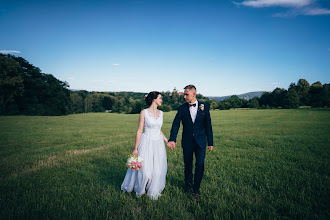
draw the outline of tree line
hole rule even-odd
[[[110,112],[123,113],[129,113],[133,114],[140,113],[141,109],[147,108],[144,98],[147,93],[121,92],[90,92],[83,90],[79,91],[71,91],[70,97],[71,99],[71,107],[72,113],[102,112],[106,111]],[[173,110],[177,110],[180,105],[184,103],[183,95],[182,95],[175,91],[173,92],[168,91],[166,92],[161,92],[163,100],[163,104],[158,108],[166,112]],[[206,101],[211,101],[205,97],[198,93],[197,97],[201,100]]]
[[[276,88],[271,92],[264,92],[261,97],[254,97],[249,100],[241,99],[235,95],[229,98],[219,102],[218,109],[242,108],[297,108],[301,106],[322,107],[330,107],[330,84],[323,84],[319,81],[315,82],[311,86],[308,81],[304,79],[299,79],[297,83],[291,83],[288,90],[281,88]]]
[[[23,58],[10,55],[0,54],[0,114],[5,115],[15,115],[19,114],[30,115],[62,115],[78,113],[101,112],[107,111],[110,112],[135,114],[147,107],[144,98],[147,93],[123,92],[90,92],[85,90],[75,91],[70,91],[68,83],[57,79],[51,74],[42,73],[40,69],[31,64]],[[318,81],[311,85],[304,79],[299,79],[296,85],[293,82],[287,90],[278,88],[271,92],[265,92],[260,98],[256,97],[249,100],[241,99],[235,95],[222,101],[218,101],[212,100],[197,93],[197,99],[204,102],[208,103],[212,109],[249,108],[297,108],[301,106],[309,105],[315,107],[322,107],[330,105],[330,84],[322,84]],[[185,102],[182,94],[175,90],[171,91],[161,92],[163,99],[163,104],[159,109],[166,111],[177,110],[179,106]]]
[[[5,115],[15,115],[19,114],[30,115],[63,115],[75,113],[104,112],[104,111],[122,113],[138,113],[143,109],[147,107],[144,98],[147,93],[123,92],[90,92],[85,90],[75,91],[70,91],[68,83],[58,80],[51,74],[42,73],[42,71],[28,62],[24,58],[11,55],[0,54],[0,114]],[[172,92],[162,92],[163,100],[163,105],[159,108],[164,111],[177,110],[180,105],[184,102],[183,96],[176,91]],[[206,101],[211,101],[207,98],[198,93],[198,99]]]

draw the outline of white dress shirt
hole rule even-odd
[[[192,119],[193,124],[194,123],[197,115],[198,106],[198,102],[197,100],[193,103],[188,103],[191,104],[195,104],[196,102],[196,106],[193,106],[189,107],[190,114]]]

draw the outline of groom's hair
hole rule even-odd
[[[193,85],[188,85],[185,87],[183,88],[186,89],[193,90],[191,89],[197,90],[195,86]]]

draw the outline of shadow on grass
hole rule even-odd
[[[126,161],[126,157],[117,157],[110,160],[106,160],[103,158],[97,158],[92,160],[91,162],[95,167],[97,171],[97,175],[96,175],[99,180],[100,184],[104,186],[110,186],[115,189],[116,192],[121,192],[121,185],[125,177],[127,171],[127,167],[125,165]],[[169,167],[166,177],[166,185],[164,190],[171,194],[171,190],[178,191],[184,193],[184,175],[183,170],[179,172],[175,172],[178,170],[171,170]],[[129,193],[134,197],[135,197],[135,193]]]
[[[117,157],[119,158],[111,158],[111,160],[106,160],[103,158],[93,160],[93,164],[97,167],[98,172],[98,176],[101,184],[108,185],[112,185],[116,190],[117,188],[119,192],[120,191],[121,185],[124,179],[127,169],[125,165],[126,160],[122,157]]]

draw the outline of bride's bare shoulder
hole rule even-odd
[[[143,116],[144,118],[146,109],[143,109],[142,111],[141,109],[140,116]]]

